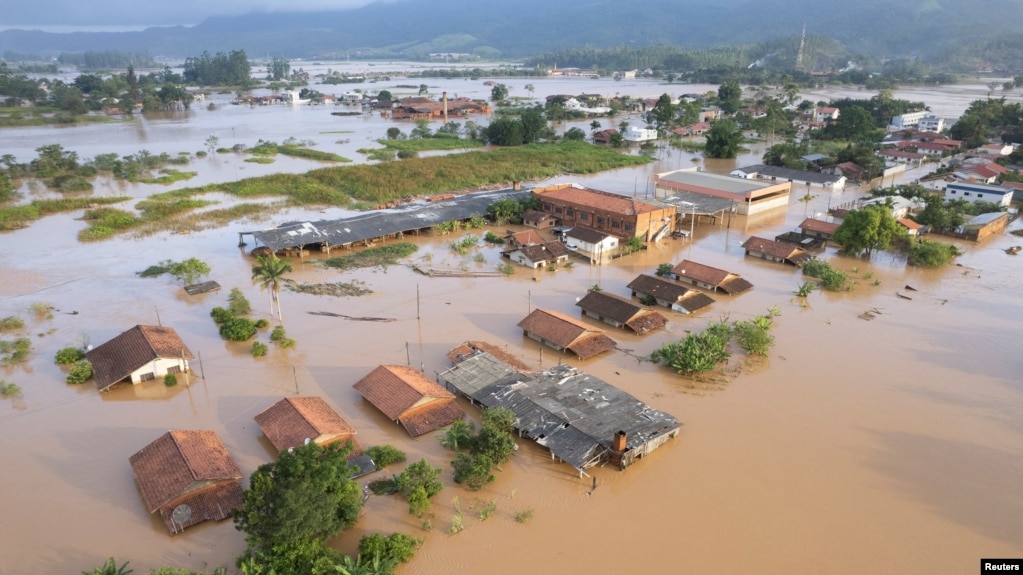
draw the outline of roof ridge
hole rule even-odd
[[[195,481],[199,479],[192,463],[178,441],[177,433],[185,433],[185,430],[168,430],[168,433],[173,441],[174,445],[182,459],[186,462],[186,468],[193,481]]]

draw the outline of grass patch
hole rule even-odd
[[[627,155],[612,149],[594,146],[583,142],[562,142],[530,145],[406,160],[379,164],[324,168],[301,174],[276,174],[155,194],[137,206],[143,213],[143,221],[135,225],[88,235],[89,239],[98,239],[146,224],[144,231],[174,229],[183,222],[174,222],[182,213],[209,204],[192,198],[203,193],[222,192],[242,198],[285,197],[289,205],[302,206],[324,205],[336,206],[374,206],[408,196],[415,197],[523,180],[547,178],[568,173],[587,174],[648,163],[653,158]],[[269,155],[284,153],[281,148],[316,152],[296,145],[284,146],[264,142],[248,151]],[[240,215],[236,212],[223,212],[215,219],[208,213],[201,217],[203,222],[218,223]],[[28,215],[17,213],[6,217],[0,209],[0,230],[5,229],[5,220],[24,221]],[[257,208],[263,212],[279,209],[280,205]],[[99,199],[85,199],[97,204]]]
[[[349,270],[370,267],[384,267],[397,264],[399,259],[408,257],[418,249],[416,245],[408,242],[403,242],[394,244],[367,249],[344,256],[329,258],[323,262],[326,266],[342,270]]]
[[[103,205],[119,203],[132,199],[127,196],[97,198],[93,197],[77,198],[67,198],[56,200],[36,200],[24,205],[0,208],[0,231],[6,231],[24,228],[31,222],[47,215],[87,208],[96,205]]]
[[[0,319],[0,331],[6,331],[19,329],[24,327],[24,321],[20,318],[16,316],[8,316]]]
[[[8,397],[15,396],[21,393],[21,387],[15,384],[4,380],[0,380],[0,396],[4,397]]]
[[[31,350],[31,340],[25,336],[14,340],[0,340],[0,365],[6,366],[22,362],[26,360]]]
[[[23,108],[0,108],[0,128],[79,124],[105,123],[121,121],[110,117],[104,114],[88,115],[72,115],[56,109],[42,108],[37,107],[30,112]]]
[[[288,282],[284,284],[288,290],[300,293],[305,293],[315,295],[326,295],[338,297],[354,297],[372,294],[372,290],[361,286],[361,282],[356,281],[347,283],[343,282],[315,284],[309,284],[292,282]]]
[[[243,162],[262,164],[271,164],[275,161],[273,158],[262,156],[255,157],[247,158]]]
[[[414,138],[416,139],[394,140],[378,140],[378,142],[386,148],[395,151],[419,152],[424,151],[432,151],[465,150],[473,148],[479,148],[484,145],[477,140],[473,140],[454,138]]]
[[[142,220],[133,214],[116,208],[98,208],[85,211],[82,219],[89,222],[89,227],[79,232],[78,237],[79,241],[95,241],[108,238],[124,230],[137,226]]]
[[[196,176],[199,172],[187,172],[174,169],[164,169],[159,172],[163,175],[153,178],[144,178],[137,180],[142,183],[153,184],[170,184],[179,181],[187,180]]]

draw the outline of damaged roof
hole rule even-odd
[[[363,212],[350,217],[338,219],[287,223],[272,229],[250,232],[255,239],[271,249],[276,250],[310,244],[325,243],[332,246],[343,245],[397,233],[427,228],[451,220],[462,220],[477,216],[485,216],[490,205],[503,199],[525,200],[531,197],[529,191],[504,190],[458,195],[442,201],[430,202],[421,200],[393,208]]]
[[[516,414],[516,427],[521,434],[548,448],[556,456],[580,470],[595,465],[610,455],[613,438],[618,431],[626,431],[626,448],[630,451],[677,429],[682,425],[674,416],[652,408],[628,393],[606,382],[566,364],[560,364],[538,374],[525,374],[507,370],[500,361],[480,351],[477,356],[466,360],[439,375],[442,380],[487,408],[508,408]]]

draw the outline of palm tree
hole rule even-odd
[[[271,318],[274,313],[274,305],[276,305],[278,319],[283,320],[279,300],[279,292],[282,284],[285,280],[285,274],[292,272],[293,268],[288,260],[279,259],[274,255],[257,257],[258,264],[252,267],[252,279],[259,281],[261,291],[269,288],[271,295]]]
[[[473,422],[466,423],[464,420],[456,420],[444,434],[438,436],[442,446],[449,448],[455,451],[468,447],[474,436],[475,430],[475,426]]]

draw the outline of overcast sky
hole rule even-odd
[[[128,28],[139,29],[150,26],[194,25],[212,16],[229,16],[255,12],[334,10],[358,7],[368,4],[373,0],[168,0],[161,1],[145,0],[5,0],[0,19],[0,28],[38,28],[60,31]]]

